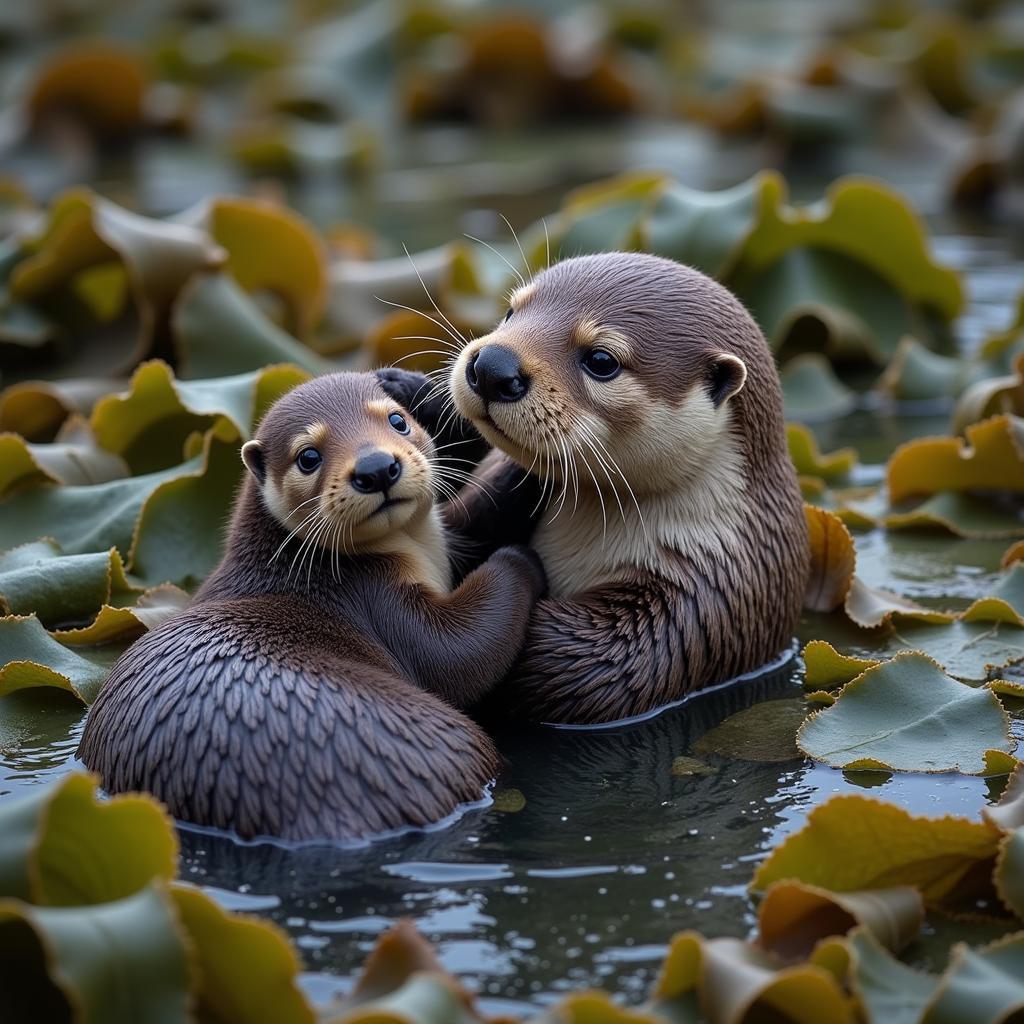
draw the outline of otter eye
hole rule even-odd
[[[297,466],[303,474],[310,474],[316,471],[322,463],[323,459],[322,455],[318,449],[314,447],[307,447],[300,451],[295,461]]]
[[[388,418],[390,423],[395,430],[402,434],[410,434],[410,428],[404,416],[397,412],[392,412]]]
[[[595,379],[604,381],[612,379],[619,373],[621,366],[618,360],[607,351],[595,348],[587,350],[582,356],[581,364],[586,372]]]
[[[514,310],[510,307],[507,311],[503,319],[503,323],[509,321],[513,315]]]

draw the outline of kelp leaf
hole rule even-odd
[[[229,914],[198,889],[177,883],[171,888],[170,893],[201,968],[197,994],[200,1019],[244,1024],[313,1024],[315,1016],[295,982],[302,965],[283,932],[271,923],[256,918]]]
[[[1001,845],[994,876],[995,886],[1000,898],[1009,910],[1019,918],[1024,919],[1024,826],[1006,836]]]
[[[995,827],[1008,833],[1024,827],[1024,767],[1018,766],[1010,776],[997,805],[985,807],[982,811],[983,818]]]
[[[841,417],[855,408],[857,401],[855,393],[839,380],[827,359],[819,353],[807,353],[788,360],[781,370],[780,378],[782,386],[785,411],[787,418],[803,421],[816,421]]]
[[[804,686],[810,689],[832,690],[842,686],[859,676],[862,672],[879,664],[877,660],[852,657],[840,653],[827,642],[820,640],[812,640],[804,647],[803,656],[806,669]]]
[[[776,699],[761,702],[733,714],[695,740],[692,747],[694,753],[703,757],[713,754],[734,759],[764,763],[779,763],[800,757],[795,741],[796,731],[802,720],[804,712],[802,700]]]
[[[939,981],[937,977],[911,969],[890,955],[867,929],[857,929],[848,936],[847,945],[850,955],[850,983],[866,1012],[868,1024],[919,1024],[923,1008],[934,993]]]
[[[21,617],[9,616],[0,621],[0,698],[19,689],[39,687],[54,687],[66,691],[85,703],[91,703],[106,677],[107,669],[75,653],[51,637],[36,616]]]
[[[272,322],[232,278],[220,273],[203,273],[194,275],[175,304],[172,320],[175,344],[178,352],[178,373],[183,378],[214,378],[256,371],[269,364],[290,363],[314,375],[329,372],[332,368],[329,363]]]
[[[917,653],[907,653],[867,670],[844,687],[833,705],[811,715],[796,734],[799,747],[811,758],[837,768],[853,769],[868,761],[872,768],[907,771],[985,773],[985,750],[1012,751],[1015,745],[1009,734],[1009,721],[995,694],[988,690],[972,688],[947,676],[933,660]]]
[[[0,555],[0,610],[5,614],[27,615],[33,612],[48,626],[92,617],[109,600],[114,591],[131,592],[120,556],[115,548],[102,552],[66,556],[55,542],[45,539],[17,547]]]
[[[790,456],[798,473],[833,481],[845,477],[857,463],[857,451],[852,448],[843,448],[827,454],[821,452],[816,439],[810,430],[802,424],[791,423],[786,426],[787,443]]]
[[[963,433],[971,425],[996,415],[1009,414],[1019,417],[1024,415],[1024,353],[1016,358],[1012,374],[999,377],[987,377],[974,383],[960,396],[953,413],[953,429],[955,433]]]
[[[830,936],[842,935],[861,925],[887,948],[897,952],[909,943],[919,931],[924,919],[924,905],[916,888],[905,886],[839,893],[795,881],[780,881],[769,887],[759,906],[759,944],[785,961],[806,960],[822,940]]]
[[[978,1024],[1005,1024],[1015,1012],[1024,1009],[1024,933],[1017,933],[981,949],[973,950],[962,944],[954,948],[949,966],[943,976],[922,1018],[922,1024],[962,1024],[965,1020]]]
[[[92,412],[91,425],[96,437],[105,448],[124,457],[136,473],[152,471],[180,462],[185,440],[194,430],[207,430],[217,416],[227,416],[243,440],[250,438],[257,419],[267,407],[293,387],[309,379],[309,374],[299,368],[285,364],[265,367],[253,372],[212,380],[176,381],[170,367],[159,359],[138,366],[126,393],[109,395],[99,401]]]
[[[0,934],[22,923],[29,927],[45,954],[46,976],[23,976],[9,980],[17,985],[19,1001],[24,1005],[32,999],[45,997],[50,985],[56,986],[76,1011],[76,1019],[114,1024],[137,1024],[140,1020],[159,1024],[187,1024],[190,1019],[190,965],[185,943],[165,888],[149,886],[123,899],[88,907],[37,907],[11,900],[0,902]]]
[[[1006,539],[1024,536],[1024,519],[1016,510],[999,506],[991,500],[970,494],[945,491],[904,512],[891,512],[883,516],[882,522],[887,529],[943,528],[960,537],[975,539]]]
[[[222,552],[227,512],[232,506],[243,471],[238,452],[238,433],[226,419],[219,419],[207,436],[204,455],[198,465],[192,460],[193,470],[162,481],[149,495],[141,509],[135,529],[129,564],[134,575],[151,585],[167,582],[188,586],[198,585],[219,562]]]
[[[59,483],[75,485],[104,482],[128,476],[128,468],[120,458],[97,447],[91,438],[83,438],[79,433],[75,438],[42,445],[29,444],[19,434],[0,434],[0,499],[17,490],[44,483]]]
[[[815,965],[784,966],[772,955],[750,944],[731,938],[707,940],[695,932],[681,932],[674,937],[664,963],[649,1006],[653,1012],[673,1018],[672,1009],[692,991],[697,991],[703,1015],[717,1024],[737,1024],[760,1013],[767,1019],[778,1019],[797,1024],[818,1024],[825,1020],[839,1024],[853,1024],[854,1017],[840,986],[831,973]]]
[[[1010,566],[1007,572],[1003,573],[998,584],[993,593],[977,600],[961,614],[960,618],[966,622],[980,621],[997,623],[1005,622],[1024,628],[1024,565],[1017,563]]]
[[[74,413],[88,417],[95,403],[104,395],[120,389],[121,382],[108,379],[83,379],[56,381],[29,381],[11,385],[0,394],[0,430],[17,433],[29,441],[50,441],[68,416]]]
[[[914,815],[899,807],[856,794],[837,796],[810,811],[805,826],[776,847],[756,872],[751,888],[762,891],[775,881],[793,879],[839,892],[905,885],[916,886],[929,906],[937,904],[954,891],[963,877],[978,866],[992,861],[997,851],[999,834],[986,825],[955,817],[932,818]]]
[[[90,646],[104,644],[121,643],[132,640],[148,629],[153,629],[181,611],[189,605],[191,598],[187,592],[172,584],[162,584],[144,592],[132,606],[124,607],[102,606],[93,621],[88,626],[57,631],[52,635],[62,643],[74,646]]]
[[[227,268],[242,287],[250,293],[267,292],[283,300],[287,310],[286,327],[299,338],[306,338],[322,317],[327,301],[327,257],[323,242],[307,221],[289,209],[264,202],[236,197],[219,197],[203,202],[179,216],[178,220],[204,228],[228,253]]]
[[[887,466],[887,482],[891,502],[895,504],[908,498],[935,494],[942,491],[963,491],[980,490],[1024,492],[1024,422],[1003,414],[968,427],[966,444],[960,437],[922,438],[908,442],[894,452]]]
[[[980,371],[958,357],[943,355],[930,351],[914,337],[905,337],[900,342],[892,358],[876,384],[876,390],[894,399],[916,401],[959,396],[970,379]],[[966,422],[972,422],[983,417],[978,416]]]
[[[844,609],[848,617],[859,626],[866,629],[876,628],[891,620],[896,615],[908,616],[921,621],[930,622],[950,622],[956,617],[952,614],[925,608],[911,600],[882,589],[870,587],[857,577],[853,578],[844,603]]]
[[[855,568],[855,551],[853,539],[845,525],[833,513],[805,504],[805,513],[810,543],[811,563],[804,599],[804,607],[809,610],[827,612],[834,610],[843,603],[851,585]]]

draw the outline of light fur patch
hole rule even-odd
[[[536,291],[537,287],[536,283],[532,281],[519,287],[511,293],[509,300],[509,305],[513,310],[517,310],[521,308],[532,298]]]
[[[638,428],[625,436],[614,436],[597,417],[589,417],[588,426],[593,433],[604,427],[604,436],[593,442],[602,456],[599,460],[592,450],[585,469],[577,453],[579,494],[575,496],[575,480],[570,476],[564,504],[558,487],[548,505],[549,513],[534,535],[533,544],[545,563],[553,596],[564,596],[618,579],[625,568],[637,568],[679,581],[678,568],[665,552],[674,552],[698,565],[727,555],[741,545],[743,511],[746,501],[746,465],[741,443],[728,428],[731,413],[727,403],[717,410],[702,387],[696,386],[678,409],[647,405]],[[623,468],[625,481],[616,473],[615,466]]]

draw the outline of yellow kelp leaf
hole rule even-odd
[[[27,99],[28,112],[35,122],[51,114],[77,117],[99,135],[121,135],[136,131],[141,127],[144,115],[144,98],[149,76],[144,64],[136,53],[124,47],[107,42],[91,41],[64,48],[45,61],[37,71]]]
[[[392,312],[374,326],[367,335],[365,345],[371,367],[384,366],[398,366],[405,369],[427,373],[438,370],[457,355],[458,348],[427,314],[398,310]]]
[[[148,629],[153,629],[187,607],[191,600],[190,595],[180,588],[172,584],[162,584],[146,591],[139,597],[134,605],[117,607],[105,604],[99,610],[94,620],[87,626],[80,628],[52,631],[54,638],[70,646],[84,645],[88,646],[126,641],[135,638]]]
[[[977,621],[1010,623],[1024,628],[1024,565],[1015,562],[1001,577],[998,585],[993,593],[977,600],[959,616],[965,622]]]
[[[839,892],[910,885],[919,889],[928,905],[940,904],[971,870],[994,861],[1000,834],[986,825],[955,817],[931,818],[913,815],[899,807],[855,794],[837,796],[810,811],[805,826],[782,842],[757,870],[751,888],[762,891],[776,881],[793,879]]]
[[[1006,568],[1020,561],[1024,560],[1024,541],[1018,541],[1009,546],[1001,558],[1001,567]]]
[[[36,616],[7,616],[0,619],[0,698],[18,690],[41,687],[53,687],[69,693],[84,703],[90,703],[95,697],[107,676],[108,668],[96,663],[64,646],[50,635]]]
[[[894,504],[912,496],[925,496],[944,491],[986,490],[1024,492],[1024,421],[1004,414],[966,428],[967,442],[958,437],[923,438],[906,443],[894,452],[887,465],[887,477],[890,499]]]
[[[1024,415],[1024,353],[1016,358],[1012,375],[985,378],[972,384],[958,399],[953,416],[953,432],[962,433],[972,424],[1000,414],[1011,414],[1019,417]]]
[[[805,512],[810,540],[811,562],[804,602],[804,607],[810,610],[828,612],[834,610],[843,603],[852,583],[855,566],[855,552],[853,540],[845,525],[832,513],[825,510],[805,505]]]
[[[17,489],[50,483],[81,485],[100,483],[126,477],[129,471],[124,461],[115,454],[105,451],[95,443],[87,424],[70,419],[64,426],[72,429],[62,433],[53,444],[30,444],[17,434],[0,434],[0,498]]]
[[[182,222],[204,227],[228,253],[227,268],[246,291],[271,293],[286,305],[285,328],[301,339],[306,338],[321,319],[327,303],[327,256],[323,241],[306,220],[287,208],[262,201],[225,196],[206,201],[179,217]]]
[[[759,907],[759,945],[787,961],[798,961],[808,958],[819,942],[830,936],[845,934],[860,924],[865,927],[887,948],[897,953],[916,936],[924,920],[924,906],[919,891],[909,886],[839,893],[795,881],[780,881],[769,887]]]
[[[767,1019],[785,1021],[791,1024],[852,1024],[855,1018],[839,984],[830,972],[815,965],[785,966],[773,955],[748,943],[729,938],[706,940],[696,932],[684,932],[674,936],[648,1008],[657,1016],[677,1017],[676,1004],[692,1005],[692,992],[696,990],[701,1011],[711,1024],[738,1024],[752,1014],[760,1013]]]
[[[258,918],[231,914],[221,908],[209,897],[194,887],[178,883],[171,887],[170,894],[201,966],[198,990],[199,1016],[204,1020],[258,1024],[312,1024],[316,1017],[296,984],[302,964],[284,933],[276,925]]]
[[[858,676],[867,669],[879,664],[877,660],[860,658],[843,655],[824,640],[811,640],[805,647],[803,653],[806,671],[804,684],[806,688],[828,690],[840,687]]]
[[[798,423],[791,423],[786,426],[787,442],[790,456],[798,473],[829,480],[845,476],[857,463],[857,451],[848,447],[826,454],[821,453],[816,439],[808,427]]]

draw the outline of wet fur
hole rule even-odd
[[[800,491],[786,450],[780,386],[772,355],[757,325],[734,296],[707,276],[668,260],[641,254],[612,253],[566,260],[544,272],[514,298],[512,318],[464,349],[450,375],[455,404],[505,456],[488,457],[480,470],[500,479],[509,457],[543,477],[542,514],[533,541],[548,570],[551,593],[534,611],[523,656],[491,706],[544,721],[603,722],[634,715],[764,664],[788,646],[799,617],[809,555]],[[525,399],[513,404],[493,403],[487,411],[465,383],[466,360],[488,342],[506,345],[517,353],[532,382]],[[632,495],[592,451],[587,457],[591,470],[568,480],[551,438],[574,436],[582,452],[587,435],[622,468]],[[591,380],[578,367],[579,352],[593,344],[620,355],[627,370],[608,384]],[[479,501],[470,514],[490,520],[491,535],[523,527],[516,510],[496,513]],[[606,527],[602,521],[598,492],[604,500]],[[620,494],[615,501],[608,475]]]
[[[273,507],[309,489],[310,482],[289,477],[294,453],[290,443],[305,421],[327,420],[337,471],[323,478],[320,492],[339,487],[359,438],[389,441],[373,414],[373,402],[393,404],[371,375],[338,374],[311,382],[290,393],[269,412],[257,434],[261,447],[247,453],[255,472],[244,483],[231,522],[224,560],[200,590],[189,609],[138,640],[120,657],[91,710],[78,754],[110,791],[147,790],[162,799],[175,817],[252,836],[352,839],[407,826],[424,826],[479,798],[498,767],[497,751],[482,730],[456,709],[474,704],[510,669],[523,640],[530,610],[544,583],[535,556],[521,548],[503,548],[449,593],[445,537],[431,499],[418,506],[405,528],[364,542],[355,551],[325,552],[295,577],[289,557],[274,557],[288,533]],[[418,426],[400,451],[411,460],[413,445],[428,454],[434,446]],[[431,489],[429,462],[419,485]]]

